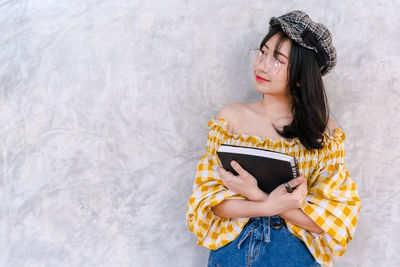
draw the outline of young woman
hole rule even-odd
[[[256,90],[263,95],[263,99],[252,103],[232,103],[221,108],[216,117],[208,122],[209,133],[206,152],[198,162],[196,177],[186,211],[186,225],[199,238],[197,243],[210,249],[208,266],[311,266],[332,265],[345,253],[348,243],[354,236],[361,204],[356,187],[344,164],[345,154],[344,146],[345,134],[329,116],[329,110],[322,79],[336,64],[336,53],[330,33],[324,25],[313,22],[307,14],[298,10],[270,19],[268,33],[258,48],[250,51]],[[216,152],[221,144],[231,144],[272,150],[288,154],[297,158],[301,175],[267,194],[259,189],[255,178],[233,160],[230,165],[240,174],[236,176],[222,168]]]

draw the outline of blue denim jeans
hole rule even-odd
[[[252,217],[245,226],[238,237],[226,245],[216,250],[210,250],[208,262],[208,267],[227,267],[274,266],[284,267],[297,266],[321,266],[314,258],[302,240],[301,240],[287,229],[284,219],[277,215],[267,217]]]

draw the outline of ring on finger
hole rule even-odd
[[[290,183],[285,183],[284,185],[288,193],[290,193],[294,190],[293,189],[289,184]]]

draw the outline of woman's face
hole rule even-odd
[[[265,67],[265,62],[263,61],[253,65],[253,74],[255,81],[255,86],[257,91],[263,94],[275,95],[276,96],[281,95],[287,97],[291,96],[290,95],[288,83],[288,69],[289,57],[291,45],[291,39],[287,39],[280,44],[282,45],[278,49],[277,59],[280,61],[280,68],[278,73],[274,75]],[[273,54],[275,45],[279,38],[278,34],[276,34],[270,38],[261,49],[267,57],[272,57],[272,61],[275,60]],[[267,80],[268,81],[261,81],[257,79],[257,76]]]

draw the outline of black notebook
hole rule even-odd
[[[259,188],[269,194],[278,186],[291,180],[299,176],[298,163],[297,159],[295,157],[279,152],[257,148],[238,146],[233,145],[221,144],[217,152],[219,158],[224,169],[231,172],[235,175],[239,175],[231,166],[230,162],[234,160],[240,164],[243,168],[257,179]]]

